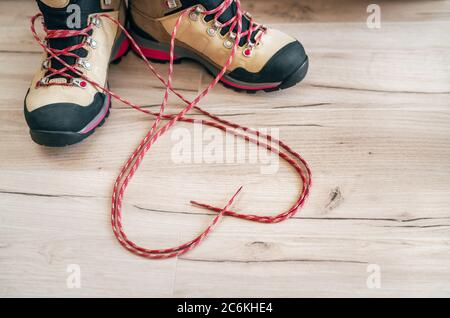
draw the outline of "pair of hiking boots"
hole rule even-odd
[[[45,43],[57,57],[45,52],[40,69],[36,73],[25,99],[25,116],[33,140],[40,145],[59,147],[77,143],[91,135],[97,127],[102,125],[109,113],[111,97],[66,67],[59,59],[76,69],[87,78],[106,87],[109,64],[120,60],[129,50],[130,44],[122,29],[112,20],[100,15],[105,13],[125,26],[145,56],[154,62],[167,62],[170,58],[170,42],[173,29],[178,28],[175,44],[174,59],[178,61],[185,58],[197,61],[216,77],[227,61],[234,46],[238,33],[237,14],[241,3],[237,0],[129,0],[127,5],[124,0],[36,0],[44,20],[44,27],[47,33]],[[221,81],[226,86],[240,91],[255,92],[261,90],[269,92],[294,86],[305,77],[308,69],[308,58],[302,45],[294,38],[282,32],[254,22],[253,17],[247,13],[241,17],[241,39],[234,58]],[[189,14],[184,20],[178,18],[189,9]]]

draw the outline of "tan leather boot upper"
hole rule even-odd
[[[195,59],[205,65],[213,73],[223,67],[230,56],[235,39],[235,34],[225,27],[221,29],[221,25],[235,16],[234,3],[230,7],[216,22],[213,15],[208,16],[202,13],[218,7],[224,0],[131,0],[130,5],[132,23],[131,28],[138,44],[148,52],[148,57],[157,59],[162,53],[151,53],[157,50],[164,50],[164,46],[160,45],[170,43],[171,34],[179,17],[187,10],[196,9],[183,19],[177,32],[176,43],[180,57]],[[281,85],[293,72],[298,71],[297,78],[290,81],[302,78],[306,75],[307,65],[307,57],[301,44],[294,38],[280,31],[262,25],[252,36],[252,40],[248,41],[246,37],[242,39],[236,55],[231,65],[228,69],[226,80],[237,86],[251,88],[257,83],[256,88]],[[245,31],[248,27],[251,17],[247,14],[242,20]],[[260,33],[264,33],[259,41]],[[179,49],[184,47],[185,51]]]

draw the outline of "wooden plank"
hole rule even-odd
[[[110,297],[115,296],[130,297],[144,295],[151,297],[161,296],[168,297],[172,295],[174,274],[176,259],[156,262],[130,257],[115,240],[108,225],[108,200],[94,198],[60,197],[40,197],[17,194],[6,194],[2,193],[0,199],[2,203],[1,257],[0,286],[0,294],[4,296],[35,297],[84,297],[101,296]],[[67,281],[69,274],[66,269],[72,264],[80,265],[81,289],[68,288]],[[153,220],[159,229],[151,231],[159,237],[154,242],[163,245],[167,240],[162,223]]]
[[[242,0],[243,8],[252,13],[261,23],[300,23],[304,25],[310,22],[354,22],[365,24],[368,16],[367,7],[372,1],[346,0],[305,0],[301,1],[293,0],[269,0],[254,2],[250,0]],[[0,12],[6,12],[0,22],[0,26],[3,31],[0,35],[0,51],[40,51],[30,34],[28,19],[38,12],[35,1],[23,0],[2,0],[0,4]],[[382,22],[403,21],[440,21],[447,22],[450,16],[450,1],[446,0],[433,1],[429,0],[420,1],[408,0],[384,0],[376,2],[381,7]],[[422,40],[428,37],[421,37]]]

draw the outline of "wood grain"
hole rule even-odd
[[[307,205],[296,217],[280,224],[264,225],[226,218],[200,248],[177,259],[156,262],[140,259],[128,253],[116,242],[109,225],[110,196],[114,179],[124,161],[151,124],[152,119],[115,102],[108,123],[82,144],[62,149],[41,148],[31,142],[23,116],[23,98],[39,60],[39,49],[28,32],[28,19],[37,9],[32,1],[5,1],[0,2],[0,82],[0,295],[4,297],[18,296],[71,297],[93,296],[204,297],[321,297],[450,296],[450,40],[450,1],[380,1],[384,19],[380,30],[369,30],[365,25],[366,3],[358,1],[278,1],[247,2],[246,7],[262,20],[301,39],[311,56],[311,71],[303,85],[282,92],[251,95],[239,94],[219,86],[201,103],[206,109],[241,124],[261,128],[278,128],[282,139],[299,152],[311,163],[314,175],[314,188]],[[239,211],[270,215],[289,207],[299,189],[298,179],[284,162],[275,175],[262,175],[258,164],[175,164],[170,154],[174,144],[169,133],[152,150],[130,186],[125,199],[125,225],[131,238],[150,247],[168,247],[192,238],[213,219],[212,213],[189,206],[191,198],[222,206],[239,185],[244,185],[244,192],[235,205]],[[113,89],[134,101],[155,108],[162,100],[163,87],[154,77],[147,74],[138,58],[130,54],[120,65],[112,65],[109,79]],[[176,88],[192,97],[212,79],[195,63],[187,62],[176,66]],[[81,265],[82,289],[69,289],[66,285],[68,264]],[[381,269],[381,289],[369,289],[366,284],[368,264],[378,264]],[[172,97],[171,110],[183,105]],[[178,128],[194,129],[181,123]],[[155,65],[162,72],[167,66]]]

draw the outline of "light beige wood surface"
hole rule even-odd
[[[219,86],[201,103],[207,110],[252,127],[278,127],[282,138],[310,162],[314,175],[314,187],[309,201],[296,217],[280,224],[266,225],[226,218],[207,241],[194,251],[177,259],[153,261],[138,258],[125,251],[116,241],[110,228],[109,216],[112,185],[121,165],[151,124],[152,119],[115,102],[108,123],[84,143],[63,149],[42,148],[31,142],[23,116],[23,98],[38,63],[40,51],[29,32],[29,17],[37,10],[33,0],[1,0],[0,5],[0,212],[0,296],[45,296],[76,297],[83,296],[214,297],[315,297],[450,296],[450,1],[382,1],[382,28],[374,30],[366,28],[366,1],[243,1],[246,7],[262,20],[300,38],[308,50],[311,60],[311,70],[305,82],[297,87],[277,93],[239,94]],[[276,175],[260,175],[258,166],[247,164],[173,164],[171,157],[172,142],[169,134],[162,139],[150,153],[126,194],[124,210],[125,225],[131,238],[150,247],[168,247],[192,238],[212,220],[212,214],[189,205],[191,198],[223,206],[240,184],[245,190],[234,206],[240,211],[257,211],[271,214],[289,207],[299,189],[298,179],[284,162]],[[155,107],[162,100],[163,86],[144,70],[138,58],[131,54],[119,65],[111,67],[110,82],[113,89],[136,102]],[[211,79],[198,64],[186,62],[176,66],[176,87],[192,98]],[[77,263],[81,269],[81,289],[67,289],[67,267]],[[369,264],[377,264],[381,270],[381,289],[370,289],[367,285]],[[173,98],[172,108],[182,105]],[[163,73],[167,66],[157,65]]]

